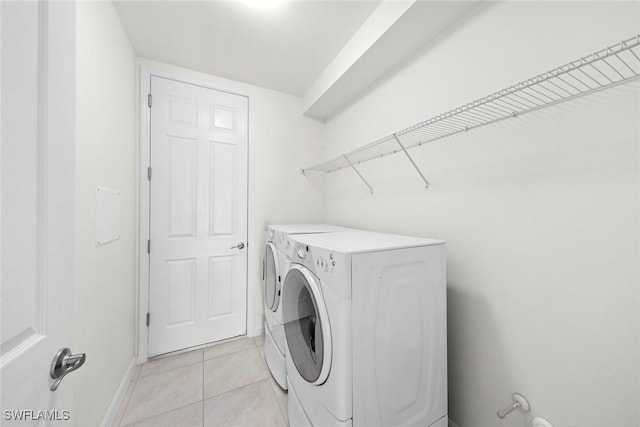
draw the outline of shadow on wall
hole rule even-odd
[[[323,172],[308,171],[303,173],[303,174],[307,181],[315,191],[324,196],[326,193],[326,174]],[[303,166],[309,166],[308,164]]]
[[[454,22],[447,26],[425,43],[388,71],[377,80],[357,94],[342,106],[332,113],[331,117],[326,120],[330,121],[333,118],[338,116],[360,101],[369,93],[384,85],[386,83],[399,72],[409,66],[434,48],[440,45],[447,39],[454,36],[458,30],[462,28],[470,22],[479,18],[484,13],[493,6],[493,2],[481,1],[469,8],[457,18]],[[432,7],[426,2],[417,2],[413,7],[401,20],[409,21],[418,19],[424,21],[431,13]],[[394,35],[387,34],[387,39],[393,39]],[[395,42],[401,42],[396,37]]]
[[[502,427],[531,427],[532,414],[519,411],[514,411],[503,420],[499,419],[495,413],[512,403],[512,394],[520,390],[509,390],[516,382],[512,367],[509,363],[505,345],[500,338],[503,334],[494,314],[484,295],[466,290],[449,281],[447,285],[448,347],[449,419],[459,427],[494,427],[498,425]],[[472,419],[463,418],[463,405],[476,400],[482,395],[492,405],[482,409],[483,413]],[[486,397],[486,392],[491,389],[501,389],[505,391],[499,395]],[[484,425],[478,424],[478,420],[493,419],[495,423]],[[478,348],[490,348],[492,351],[477,352]],[[493,371],[487,371],[488,366],[495,367]],[[486,361],[489,356],[492,360]]]

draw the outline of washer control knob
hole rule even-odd
[[[331,252],[329,256],[332,261],[334,258],[333,252],[332,254]]]
[[[305,257],[305,252],[303,248],[301,247],[297,249],[297,254],[300,259],[304,259]]]

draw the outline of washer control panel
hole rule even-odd
[[[298,243],[295,249],[296,258],[311,269],[316,272],[332,273],[335,271],[336,263],[333,253],[328,254],[321,250],[314,251],[313,249],[306,245]]]
[[[316,265],[316,267],[327,273],[331,273],[335,270],[336,262],[333,258],[333,254],[329,254],[329,259],[322,255],[317,255],[314,257]]]
[[[336,263],[333,253],[327,254],[322,254],[314,253],[313,249],[306,245],[297,243],[295,249],[295,256],[297,260],[307,266],[313,271],[317,272],[332,273],[335,271]],[[325,252],[320,250],[317,252]]]
[[[351,298],[351,287],[350,283],[351,271],[351,255],[339,252],[335,252],[331,249],[314,246],[309,246],[305,243],[296,240],[294,235],[292,242],[292,262],[300,263],[306,267],[321,280],[322,283],[332,289],[339,298]]]

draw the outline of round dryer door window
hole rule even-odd
[[[264,298],[266,307],[273,311],[277,310],[279,304],[280,280],[279,267],[277,261],[277,255],[275,247],[272,243],[268,243],[265,248],[265,256],[264,291]]]
[[[283,312],[288,353],[298,372],[306,381],[315,384],[321,384],[326,381],[331,363],[331,338],[327,310],[322,295],[318,279],[305,267],[297,264],[292,264],[284,282],[283,307]]]

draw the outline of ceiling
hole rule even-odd
[[[329,119],[399,65],[411,58],[417,51],[478,10],[482,2],[462,0],[282,0],[282,4],[271,8],[251,7],[251,2],[271,2],[275,0],[229,0],[189,1],[145,0],[138,1],[114,0],[115,8],[138,56],[302,97],[304,115],[322,120]]]
[[[115,8],[138,56],[159,61],[296,95],[301,96],[336,55],[378,5],[380,1],[301,1],[287,2],[269,9],[256,8],[243,1],[121,1],[115,1]]]

